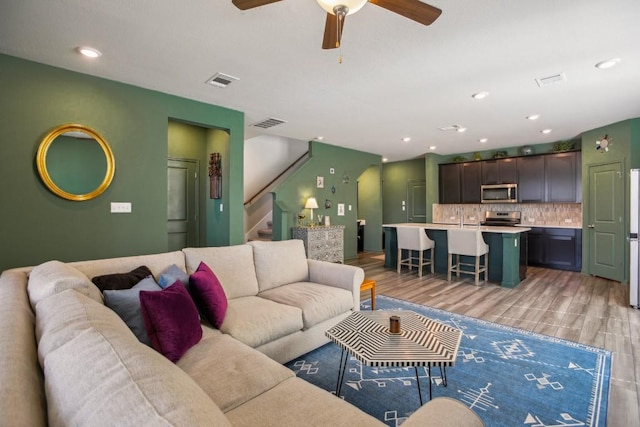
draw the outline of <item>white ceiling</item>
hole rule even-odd
[[[339,64],[339,50],[321,50],[325,13],[314,0],[287,0],[243,12],[234,7],[230,0],[0,0],[0,52],[245,112],[246,139],[263,133],[305,141],[324,135],[324,142],[383,155],[392,161],[417,157],[427,152],[432,144],[440,155],[570,139],[587,130],[640,115],[640,0],[434,0],[429,3],[444,10],[439,19],[428,28],[372,4],[347,17],[342,43],[343,62]],[[223,90],[204,83],[218,71],[241,79]],[[89,45],[102,51],[100,59],[88,60],[74,52],[79,45]],[[540,88],[534,79],[565,72],[567,81]],[[270,117],[288,121],[265,132],[249,125]],[[622,60],[615,68],[602,70],[593,67],[597,62],[616,57]],[[468,128],[465,133],[438,130],[455,123]],[[470,98],[477,91],[491,92],[483,101]],[[535,122],[524,119],[533,112],[543,115]],[[546,136],[539,132],[546,127],[554,130]],[[477,141],[485,136],[489,141],[483,144]],[[400,140],[410,135],[410,143]]]

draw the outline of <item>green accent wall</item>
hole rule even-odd
[[[224,199],[210,199],[210,182],[208,174],[209,163],[209,154],[213,152],[221,152],[223,174],[230,167],[229,152],[229,134],[223,130],[206,128],[198,125],[173,121],[168,122],[168,154],[170,158],[194,159],[199,161],[199,186],[200,198],[199,202],[200,232],[199,240],[202,246],[223,246],[230,239],[229,230],[225,225],[229,220],[228,211],[224,209]],[[223,177],[223,194],[229,194],[230,188],[229,180]],[[220,213],[220,204],[223,204],[223,211]]]
[[[215,227],[207,232],[207,240],[216,246],[243,243],[243,168],[244,116],[241,112],[40,64],[0,54],[0,115],[2,119],[0,130],[0,184],[4,198],[1,218],[3,243],[6,249],[0,257],[0,270],[19,266],[34,265],[52,259],[68,261],[164,252],[168,248],[166,227],[167,189],[168,123],[172,120],[225,131],[226,137],[223,169],[225,185],[223,195],[224,213],[208,205],[207,217]],[[115,156],[115,177],[110,187],[98,199],[82,202],[67,201],[52,194],[41,182],[35,169],[35,154],[40,142],[51,129],[63,123],[80,123],[95,129],[108,142]],[[110,202],[132,202],[132,214],[110,214]],[[213,148],[219,143],[218,135],[213,135],[209,142]]]
[[[382,212],[381,208],[382,202],[381,169],[380,164],[370,166],[358,179],[358,188],[357,219],[365,219],[363,248],[365,252],[376,252],[382,250]]]
[[[625,255],[622,282],[629,281],[629,246],[627,240],[630,225],[628,212],[630,204],[629,184],[630,168],[640,168],[640,118],[634,118],[584,132],[582,136],[582,147],[583,221],[583,242],[582,250],[583,256],[582,269],[584,273],[590,274],[589,255],[589,249],[591,245],[591,234],[586,227],[588,220],[588,208],[590,203],[589,186],[589,170],[590,166],[614,162],[621,162],[623,173],[622,179],[624,195],[623,222],[623,230],[620,239],[624,246],[623,252]],[[596,141],[607,134],[611,143],[609,151],[604,153],[596,150]]]
[[[403,223],[407,222],[407,211],[402,209],[402,202],[405,201],[405,209],[407,204],[408,181],[415,180],[425,180],[425,161],[421,158],[416,159],[387,163],[383,164],[382,169],[383,212],[383,224]],[[431,208],[427,199],[427,218],[431,217]],[[425,184],[428,190],[432,184],[428,179]]]
[[[309,210],[303,208],[308,197],[315,197],[320,208],[314,210],[314,217],[318,214],[330,216],[331,225],[345,225],[344,258],[349,259],[357,257],[357,219],[366,219],[366,234],[377,233],[380,237],[382,229],[381,199],[379,176],[368,169],[372,166],[380,168],[382,156],[313,141],[308,143],[310,159],[274,190],[273,228],[274,240],[281,240],[291,238],[291,228],[297,225],[297,214],[306,214],[305,222],[309,220]],[[358,192],[366,193],[368,200],[362,207],[362,212],[358,213]],[[381,241],[373,237],[368,239],[371,245],[369,250],[381,250]],[[337,208],[340,203],[345,203],[345,216],[337,216]],[[319,175],[324,178],[324,188],[316,188],[316,179]],[[325,208],[325,200],[331,201],[331,208]],[[329,173],[332,167],[335,173]],[[352,210],[347,209],[351,204]],[[367,244],[367,235],[364,242]]]

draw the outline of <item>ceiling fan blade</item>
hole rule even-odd
[[[282,0],[232,0],[232,2],[238,9],[242,10],[246,10],[273,3],[277,2]]]
[[[323,49],[333,49],[339,47],[341,36],[343,32],[344,22],[345,21],[344,16],[340,21],[340,27],[338,31],[338,17],[330,13],[327,13],[324,35],[322,46]]]
[[[369,2],[424,25],[429,25],[435,21],[439,17],[442,12],[440,9],[417,0],[369,0]]]

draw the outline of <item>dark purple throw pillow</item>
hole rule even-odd
[[[204,315],[212,326],[219,329],[223,322],[227,311],[228,304],[225,292],[217,277],[205,263],[201,262],[196,271],[191,275],[189,280],[191,293],[196,303]]]
[[[196,306],[182,283],[177,282],[161,291],[140,291],[141,311],[144,319],[145,327],[153,348],[175,363],[193,346],[199,342],[202,337],[202,331]]]
[[[94,277],[90,280],[103,292],[106,290],[117,290],[130,289],[135,285],[147,277],[153,275],[147,266],[140,266],[127,273],[119,273],[103,275]]]

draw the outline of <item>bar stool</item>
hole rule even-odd
[[[398,259],[397,266],[397,272],[400,273],[402,264],[411,268],[418,267],[418,276],[422,277],[422,267],[425,265],[431,265],[431,273],[434,273],[434,251],[435,243],[427,235],[423,227],[413,226],[408,226],[404,227],[400,226],[396,228],[397,232]],[[427,260],[424,259],[424,251],[430,250],[430,258]],[[403,250],[407,250],[408,254],[406,258],[402,258]],[[414,251],[418,251],[418,257],[413,256]],[[417,260],[417,264],[413,262]]]
[[[451,281],[451,275],[454,271],[459,278],[460,274],[471,274],[475,276],[475,284],[479,286],[479,277],[480,273],[484,273],[484,281],[486,282],[488,278],[488,261],[489,247],[485,242],[480,230],[458,229],[447,229],[448,251],[448,281]],[[470,256],[475,258],[475,264],[460,262],[460,255],[465,256]],[[480,265],[480,260],[484,255],[484,263]],[[472,266],[473,270],[467,269]]]
[[[371,311],[375,310],[375,305],[376,285],[376,281],[368,278],[365,278],[360,286],[360,292],[368,290],[372,291],[371,292]]]

